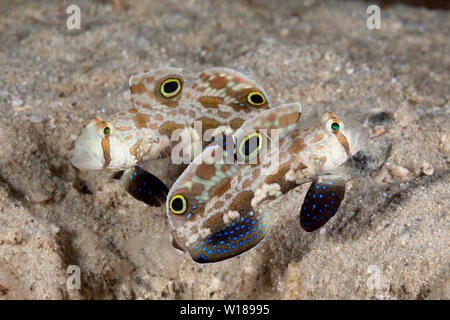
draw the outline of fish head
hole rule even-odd
[[[85,127],[76,142],[71,161],[74,166],[81,170],[93,170],[110,169],[114,170],[127,168],[135,165],[137,161],[135,156],[131,154],[130,150],[131,146],[131,142],[127,141],[119,130],[118,131],[113,122],[105,121],[98,117],[94,117]]]
[[[338,167],[364,147],[368,140],[369,135],[367,128],[363,127],[359,122],[346,118],[338,116],[330,112],[328,112],[323,115],[319,124],[310,128],[310,137],[304,155],[307,166],[312,169],[316,167],[317,171],[323,171],[332,170]]]

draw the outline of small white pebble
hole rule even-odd
[[[34,123],[39,123],[43,121],[43,117],[39,115],[32,114],[29,116],[29,120]]]
[[[450,153],[450,140],[448,135],[445,134],[441,136],[440,140],[440,144],[439,148],[442,153],[446,155],[449,155]]]
[[[432,175],[434,171],[433,166],[427,162],[425,161],[422,162],[421,170],[423,174],[428,175]]]
[[[51,231],[55,234],[56,234],[60,231],[60,227],[56,226],[58,225],[53,225],[53,223],[50,227]]]
[[[334,59],[335,57],[335,56],[334,52],[330,51],[326,51],[323,57],[325,61],[330,61]]]
[[[393,175],[397,177],[404,177],[408,175],[410,171],[408,169],[401,166],[393,166],[391,169],[392,176]]]
[[[221,280],[215,277],[214,277],[209,281],[210,289],[213,292],[217,291],[221,288],[221,284],[222,284]]]
[[[408,239],[409,239],[409,235],[407,234],[403,234],[405,235],[400,236],[399,240],[401,241],[402,245],[405,245]]]
[[[326,228],[321,228],[319,232],[321,235],[325,234],[326,232]]]
[[[286,37],[289,33],[289,29],[287,28],[283,28],[280,33],[281,38],[282,37]]]
[[[393,27],[396,29],[398,29],[402,28],[403,24],[400,22],[398,21],[393,23]]]
[[[16,108],[20,107],[24,104],[23,100],[22,100],[19,98],[13,97],[11,102],[11,106],[14,108]]]

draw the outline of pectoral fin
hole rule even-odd
[[[328,176],[322,176],[320,177],[312,183],[306,195],[301,209],[300,218],[300,223],[303,229],[309,232],[315,231],[321,227],[331,218],[335,215],[345,195],[345,181],[343,177],[336,175],[332,175]]]
[[[221,228],[215,228],[205,237],[200,239],[189,248],[189,252],[193,260],[198,263],[209,263],[216,262],[228,259],[244,253],[251,249],[260,243],[270,231],[271,220],[269,213],[265,213],[259,210],[255,210],[237,218],[225,225],[220,225]]]
[[[151,206],[158,207],[165,203],[168,192],[167,186],[155,176],[138,166],[135,166],[127,170],[115,173],[112,177],[114,179],[120,180],[128,193],[138,200],[142,201]]]

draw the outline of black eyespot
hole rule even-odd
[[[104,135],[109,135],[111,133],[111,129],[109,127],[105,127],[103,131]]]
[[[258,92],[252,92],[248,94],[247,99],[250,104],[257,106],[264,104],[266,101],[262,93]]]
[[[178,84],[177,82],[168,82],[170,83],[165,83],[164,86],[164,92],[168,93],[172,93],[176,91],[177,90],[179,85]]]
[[[187,209],[187,203],[185,197],[181,195],[175,195],[170,201],[169,206],[171,211],[175,214],[179,215],[184,213]]]
[[[250,134],[243,139],[239,146],[239,155],[245,159],[249,159],[258,154],[258,153],[262,146],[262,139],[261,135],[257,132],[253,132],[255,133]]]
[[[174,211],[178,211],[182,210],[183,206],[183,203],[181,199],[180,198],[176,198],[172,203],[172,208]]]
[[[249,156],[252,151],[260,144],[259,136],[254,136],[245,141],[243,153],[247,156]]]
[[[160,89],[161,94],[165,97],[168,98],[176,96],[181,90],[181,83],[179,79],[175,78],[169,78],[162,83]]]

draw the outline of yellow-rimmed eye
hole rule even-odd
[[[252,158],[257,155],[262,147],[262,138],[261,134],[257,132],[254,132],[248,135],[240,142],[238,150],[240,156],[246,160],[248,160]]]
[[[160,92],[163,97],[170,98],[175,96],[179,94],[181,90],[182,85],[180,80],[176,78],[170,78],[163,81],[160,86]]]
[[[176,195],[172,197],[169,203],[169,209],[175,214],[180,215],[186,212],[187,208],[187,203],[186,198],[182,195]]]
[[[259,92],[250,92],[247,96],[247,100],[251,105],[258,106],[262,105],[266,103],[266,100],[263,94]]]

